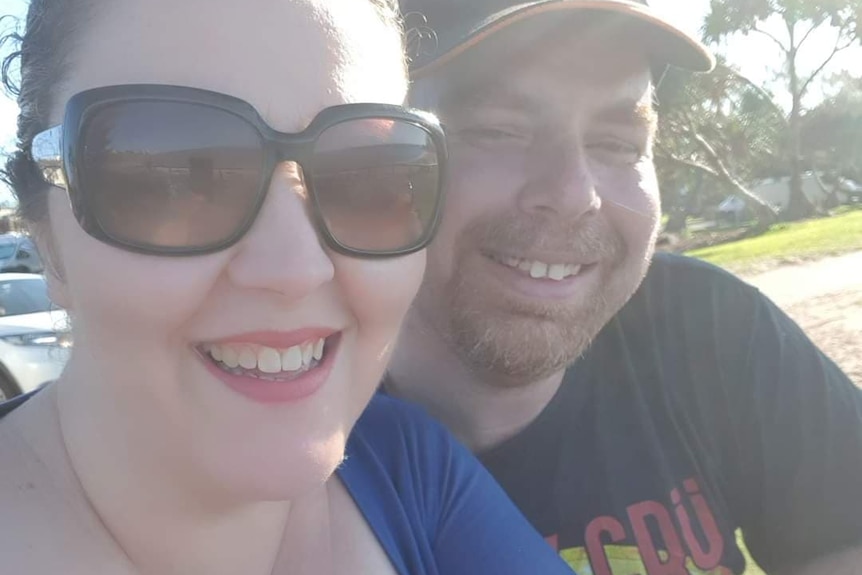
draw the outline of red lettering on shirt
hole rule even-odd
[[[572,561],[577,555],[589,563],[594,575],[619,575],[614,569],[615,560],[609,550],[620,551],[620,544],[633,540],[637,547],[631,547],[631,551],[640,557],[645,573],[631,573],[630,561],[616,565],[618,569],[628,570],[623,575],[688,575],[692,572],[732,572],[721,564],[725,549],[724,537],[696,479],[689,479],[683,482],[683,489],[673,489],[670,493],[670,506],[650,499],[627,506],[625,519],[606,516],[595,517],[587,526],[584,535],[585,555],[581,552],[568,555]],[[565,553],[579,548],[560,549],[559,535],[553,535],[546,540],[556,550]]]
[[[662,504],[654,501],[645,501],[628,507],[628,515],[634,531],[636,541],[649,575],[689,575],[685,565],[685,555],[679,535],[675,528],[669,512]],[[656,545],[647,525],[648,518],[657,525],[668,554],[668,560],[663,562],[658,552],[660,547]]]
[[[610,542],[620,542],[625,540],[626,536],[625,528],[619,521],[612,517],[598,517],[589,524],[586,531],[585,538],[586,546],[592,568],[595,575],[613,575],[613,573],[606,554],[604,550],[604,543],[602,540],[602,535],[607,533],[610,537]]]
[[[691,521],[687,510],[681,502],[674,501],[676,514],[687,546],[695,563],[700,569],[709,571],[718,567],[724,552],[724,542],[714,517],[705,498],[701,495],[698,483],[693,478],[684,482],[684,487],[690,498],[698,521],[706,538],[707,550],[703,547],[693,531]]]

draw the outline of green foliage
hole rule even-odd
[[[834,178],[840,176],[862,181],[862,79],[843,74],[832,80],[837,92],[805,115],[802,120],[802,139],[803,151],[812,161],[816,168]]]
[[[720,60],[717,68],[712,74],[692,74],[679,70],[670,70],[661,83],[657,96],[660,114],[659,132],[656,149],[656,163],[663,190],[665,206],[669,209],[677,207],[682,199],[675,195],[677,190],[684,188],[697,194],[696,204],[716,204],[724,197],[737,191],[718,171],[716,160],[720,161],[733,178],[745,184],[760,178],[771,177],[787,170],[783,161],[786,124],[783,112],[774,106],[770,95]],[[709,148],[704,147],[700,138],[708,142]],[[688,208],[693,199],[685,198]]]
[[[747,34],[757,30],[758,26],[771,17],[777,15],[790,26],[806,23],[814,27],[826,25],[842,30],[845,37],[860,40],[859,22],[862,21],[862,1],[858,0],[711,0],[709,13],[704,23],[704,39],[709,42],[719,42],[727,36],[736,33]]]
[[[757,23],[766,19],[774,13],[773,1],[767,0],[751,0],[729,1],[711,0],[710,11],[704,22],[704,39],[708,42],[719,42],[728,34],[738,32],[746,34],[752,31]]]
[[[787,87],[792,103],[787,126],[787,148],[791,179],[791,197],[786,217],[797,219],[813,214],[814,207],[802,192],[801,175],[804,165],[801,134],[802,100],[812,83],[823,71],[836,54],[855,43],[862,43],[862,0],[710,0],[710,11],[704,22],[704,39],[715,44],[735,34],[758,33],[772,40],[780,49],[784,56],[783,69],[786,73]],[[814,31],[828,26],[836,31],[837,41],[831,54],[812,70],[803,72],[798,68],[799,54]],[[784,36],[772,28],[764,27],[765,22],[777,18],[784,22]]]

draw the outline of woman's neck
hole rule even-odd
[[[204,475],[195,474],[185,460],[166,456],[170,449],[131,429],[111,414],[109,405],[100,405],[97,399],[86,401],[75,395],[79,390],[73,381],[56,384],[54,391],[57,425],[68,464],[79,484],[81,493],[115,542],[139,573],[164,575],[215,574],[271,575],[290,525],[299,520],[289,502],[245,502],[227,499]],[[325,497],[325,488],[321,489],[309,498]]]

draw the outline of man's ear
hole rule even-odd
[[[61,258],[55,242],[54,235],[49,222],[45,221],[31,226],[31,234],[37,246],[44,268],[44,275],[47,284],[49,299],[58,306],[69,311],[71,304],[69,297]]]

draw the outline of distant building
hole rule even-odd
[[[730,195],[719,204],[717,211],[717,220],[721,223],[728,223],[734,225],[738,225],[749,215],[746,203],[744,199],[736,195]]]
[[[784,177],[765,180],[756,184],[751,188],[751,192],[781,211],[785,210],[789,204],[790,192],[790,177]],[[829,199],[829,190],[824,190],[814,173],[808,172],[802,175],[802,191],[814,205],[820,208],[826,207],[826,203]]]

